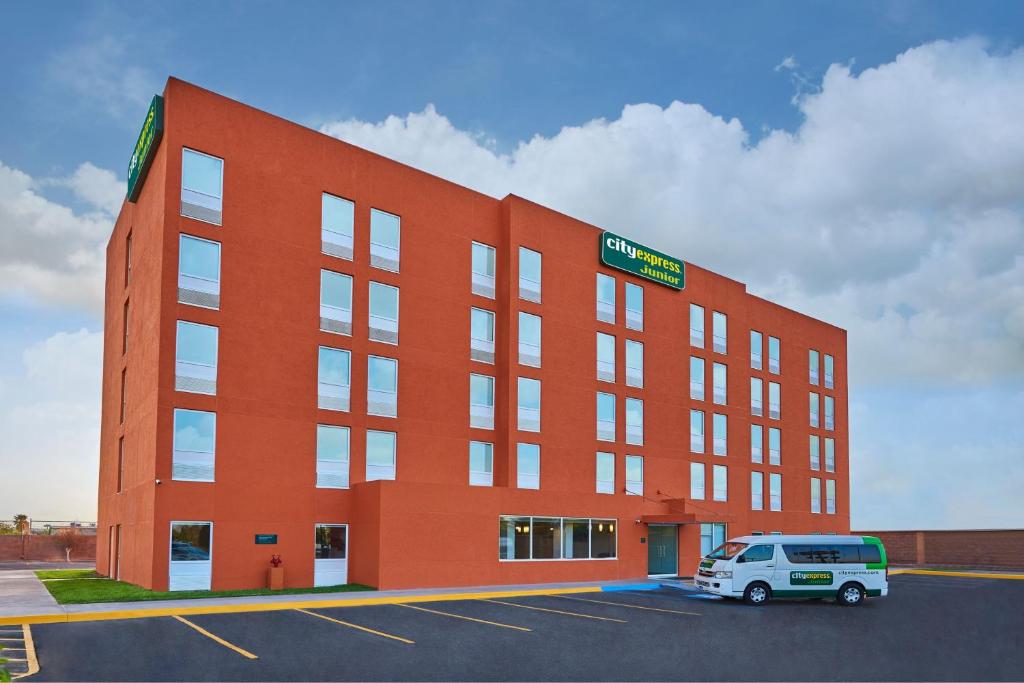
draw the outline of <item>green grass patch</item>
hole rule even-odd
[[[78,578],[61,581],[47,581],[43,583],[59,604],[79,604],[113,602],[148,601],[226,597],[313,594],[375,590],[371,587],[359,584],[345,584],[341,585],[277,590],[264,589],[255,589],[224,591],[190,591],[158,592],[149,590],[133,584],[107,579]]]
[[[102,576],[94,570],[80,569],[67,569],[65,570],[39,570],[35,571],[36,576],[41,580],[54,579],[69,579],[92,578],[98,578]]]

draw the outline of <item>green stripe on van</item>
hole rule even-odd
[[[885,569],[887,566],[887,556],[884,546],[878,537],[870,536],[862,536],[861,538],[866,545],[874,545],[878,547],[881,560],[881,563],[866,563],[866,569]]]

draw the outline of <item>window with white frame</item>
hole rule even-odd
[[[769,382],[768,387],[768,391],[769,395],[768,400],[768,418],[777,420],[781,419],[781,393],[780,384],[775,382]]]
[[[643,445],[644,439],[644,408],[642,399],[630,398],[625,398],[626,424],[626,443],[632,445]]]
[[[383,480],[396,480],[396,451],[397,435],[393,432],[373,430],[368,430],[366,436],[366,481]]]
[[[398,359],[370,355],[368,359],[367,400],[367,414],[385,417],[397,417],[398,371]]]
[[[326,193],[322,193],[322,217],[321,250],[325,254],[348,260],[353,260],[354,228],[354,202]]]
[[[726,405],[727,401],[727,365],[720,363],[713,363],[713,402],[718,405]]]
[[[518,427],[519,431],[539,432],[541,428],[541,381],[533,378],[519,377],[517,394],[518,400]]]
[[[703,557],[711,553],[712,550],[718,547],[725,542],[726,536],[726,525],[723,523],[702,523],[700,526],[700,556]]]
[[[184,409],[175,409],[173,413],[173,439],[172,480],[210,482],[214,481],[216,429],[216,416],[215,412]]]
[[[705,432],[704,415],[703,411],[697,410],[690,410],[690,451],[696,453],[704,453],[704,436]]]
[[[598,332],[596,336],[597,360],[597,379],[601,381],[611,382],[615,382],[616,377],[615,364],[615,337],[604,333]]]
[[[769,465],[781,465],[781,431],[779,428],[771,427],[768,430],[769,452]]]
[[[829,437],[825,437],[824,441],[825,461],[825,472],[835,472],[835,442],[833,438]]]
[[[697,348],[704,348],[704,308],[698,305],[691,303],[689,309],[690,337],[690,346]]]
[[[526,489],[540,489],[540,446],[536,444],[524,443],[517,443],[517,488]]]
[[[768,364],[769,372],[773,374],[780,374],[780,340],[775,337],[769,336],[768,341]]]
[[[762,333],[751,329],[750,334],[750,365],[751,369],[758,370],[762,370],[763,337]]]
[[[759,464],[763,462],[763,425],[751,424],[750,427],[751,457],[751,462]]]
[[[751,471],[751,510],[764,510],[763,491],[763,473],[758,471]]]
[[[613,453],[605,452],[596,452],[596,492],[603,494],[615,494],[615,457]]]
[[[494,247],[473,241],[472,246],[472,293],[489,298],[494,299],[495,295],[496,252]]]
[[[763,416],[763,380],[756,377],[750,377],[750,408],[752,416]]]
[[[220,293],[220,266],[221,244],[217,242],[181,234],[179,244],[178,302],[211,309],[219,309]]]
[[[690,398],[693,400],[704,400],[705,396],[705,363],[704,359],[694,356],[690,356]]]
[[[469,484],[473,486],[481,486],[488,487],[493,486],[493,444],[485,442],[469,441]]]
[[[834,397],[826,395],[824,398],[824,426],[826,430],[834,430]]]
[[[811,513],[821,513],[821,482],[819,478],[812,477],[810,480],[810,509]]]
[[[830,479],[825,481],[826,487],[826,514],[836,514],[836,481]]]
[[[319,408],[327,410],[340,411],[348,411],[350,405],[351,355],[348,350],[330,348],[321,346],[318,353],[318,385],[317,392]]]
[[[705,496],[705,465],[701,463],[690,462],[690,498],[694,500],[704,500]]]
[[[519,312],[518,341],[519,364],[534,367],[541,367],[541,345],[542,317],[523,312]]]
[[[809,392],[809,423],[811,427],[819,427],[819,395],[814,392]]]
[[[369,332],[368,337],[371,341],[375,341],[397,345],[399,337],[399,291],[397,287],[371,281],[369,287]]]
[[[717,353],[727,353],[727,318],[726,314],[714,310],[712,318],[713,326],[713,350]]]
[[[625,344],[626,385],[630,387],[642,388],[644,384],[644,347],[642,342],[626,339]]]
[[[626,494],[642,496],[644,491],[644,475],[643,471],[644,461],[642,456],[632,455],[625,456],[626,482]]]
[[[727,501],[728,497],[727,493],[728,489],[728,484],[727,467],[723,465],[713,465],[713,500],[722,502]]]
[[[626,282],[625,285],[625,305],[626,327],[629,329],[641,331],[644,329],[644,291],[641,286]]]
[[[834,360],[832,355],[826,354],[824,356],[824,384],[825,388],[830,389],[834,388]]]
[[[371,212],[370,219],[370,265],[377,268],[394,272],[400,272],[400,217],[396,215],[374,208]]]
[[[782,511],[782,475],[778,473],[769,473],[769,502],[771,511]]]
[[[494,429],[494,377],[477,374],[470,374],[470,426],[475,428],[488,429]]]
[[[175,355],[175,391],[215,395],[217,387],[218,327],[179,320],[177,322]]]
[[[808,354],[809,378],[809,383],[812,385],[818,385],[819,381],[819,352],[813,349],[809,349]]]
[[[471,340],[470,359],[493,365],[495,357],[495,315],[492,311],[476,308],[471,308]]]
[[[597,273],[596,284],[596,314],[597,320],[613,324],[615,323],[615,288],[616,282],[613,277],[601,273]]]
[[[542,262],[541,254],[525,247],[519,247],[519,298],[541,304],[541,284]]]
[[[320,330],[345,335],[351,335],[352,329],[352,285],[353,281],[351,276],[327,270],[321,270],[320,305]]]
[[[727,455],[727,415],[715,413],[713,416],[713,423],[712,427],[713,433],[713,455]]]
[[[531,560],[573,560],[616,559],[616,519],[524,517],[501,516],[499,520],[499,561]]]
[[[317,424],[316,460],[316,488],[349,488],[350,440],[350,428],[332,425]]]
[[[615,418],[616,412],[615,408],[616,398],[614,394],[598,392],[596,402],[597,426],[597,439],[603,441],[615,441],[616,437],[616,423]]]
[[[809,464],[811,470],[820,470],[819,440],[818,435],[811,434],[809,437]]]
[[[183,147],[180,210],[181,215],[216,225],[222,225],[223,173],[223,159]]]

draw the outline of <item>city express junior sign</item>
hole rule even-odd
[[[605,232],[601,235],[600,258],[603,264],[679,290],[684,287],[684,265],[682,261],[609,232]]]
[[[163,132],[164,122],[163,98],[157,94],[152,101],[133,151],[128,170],[127,200],[134,203],[140,194],[145,178],[157,149]]]

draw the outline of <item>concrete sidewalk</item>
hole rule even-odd
[[[63,610],[31,569],[17,569],[13,570],[0,571],[0,619],[7,615],[22,614],[57,615],[62,614]]]

